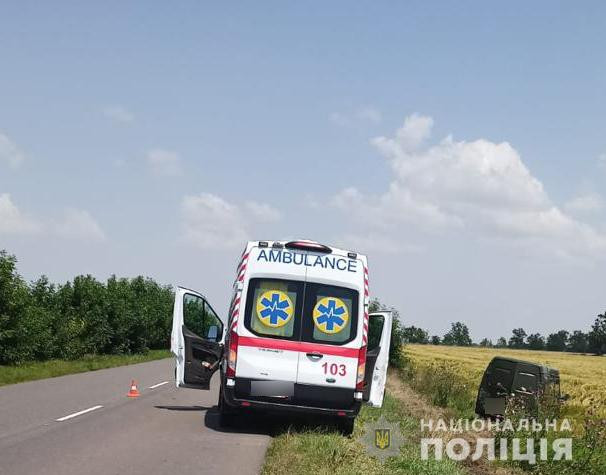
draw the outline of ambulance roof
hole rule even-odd
[[[362,260],[365,263],[367,259],[366,256],[355,251],[341,249],[333,246],[322,244],[316,241],[301,239],[296,239],[292,240],[259,241],[249,241],[247,245],[247,249],[255,246],[280,249],[282,248],[300,250],[330,254]]]

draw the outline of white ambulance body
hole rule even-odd
[[[228,324],[224,327],[202,294],[178,287],[175,298],[171,348],[176,357],[176,386],[208,389],[211,376],[220,366],[222,379],[218,407],[226,424],[238,411],[254,409],[319,413],[341,417],[343,429],[350,432],[362,401],[381,407],[384,392],[390,341],[392,316],[390,312],[381,312],[369,315],[368,270],[366,256],[303,240],[293,241],[254,241],[247,244],[237,270]]]

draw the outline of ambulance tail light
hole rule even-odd
[[[232,330],[230,334],[228,351],[227,358],[226,378],[235,378],[236,373],[235,372],[236,368],[237,356],[238,340],[238,336],[236,332]]]
[[[362,391],[364,388],[364,383],[366,364],[366,359],[367,347],[365,346],[360,349],[358,357],[357,375],[356,384],[356,391]]]

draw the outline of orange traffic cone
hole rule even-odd
[[[132,380],[131,383],[130,391],[128,392],[127,396],[131,398],[139,397],[140,395],[139,390],[138,392],[137,386],[135,380]]]

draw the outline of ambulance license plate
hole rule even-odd
[[[251,387],[250,396],[277,397],[292,397],[294,394],[294,383],[290,382],[276,381],[251,381]]]

